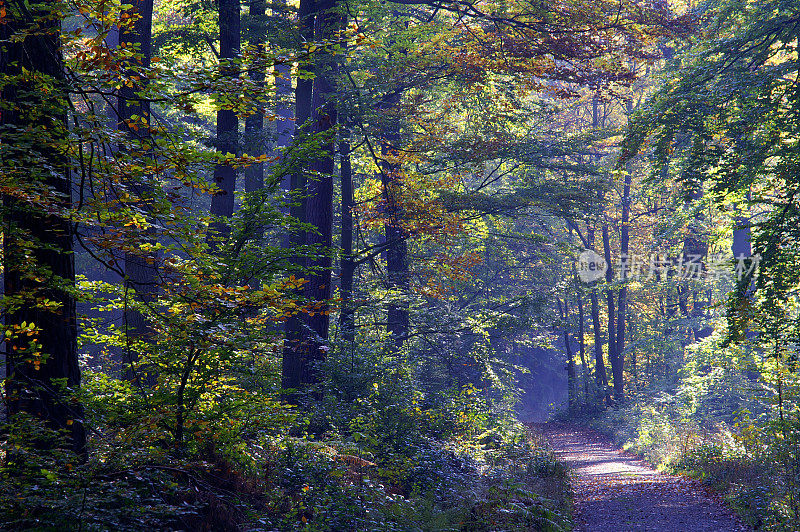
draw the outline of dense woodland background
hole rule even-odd
[[[800,7],[790,0],[718,0],[699,3],[617,0],[501,1],[193,0],[0,0],[0,170],[5,380],[0,436],[0,528],[12,530],[559,530],[571,528],[570,492],[564,467],[523,423],[557,417],[602,428],[661,467],[696,475],[721,492],[750,524],[768,531],[800,528],[800,421],[797,402],[800,265],[800,94],[798,60]],[[585,283],[587,249],[609,268]]]

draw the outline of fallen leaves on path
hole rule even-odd
[[[567,463],[571,471],[571,482],[575,495],[576,517],[576,531],[657,531],[661,532],[686,531],[732,532],[750,530],[737,520],[733,513],[699,483],[692,479],[659,473],[638,458],[615,448],[610,442],[598,434],[588,430],[566,425],[547,424],[533,427],[542,432],[560,459]]]

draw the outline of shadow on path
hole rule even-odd
[[[739,522],[735,515],[705,489],[700,482],[684,477],[662,474],[631,454],[619,450],[605,438],[590,430],[562,424],[538,424],[531,427],[542,433],[560,459],[570,466],[570,478],[575,495],[576,517],[576,531],[603,532],[607,531],[710,532],[746,531],[751,530]]]

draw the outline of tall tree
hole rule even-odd
[[[320,143],[320,153],[309,163],[310,175],[306,208],[306,220],[314,229],[308,232],[307,244],[314,248],[314,256],[309,262],[310,273],[305,293],[307,299],[316,303],[314,309],[307,318],[310,337],[308,343],[308,373],[310,384],[319,381],[313,366],[324,358],[329,349],[328,342],[330,315],[329,301],[332,293],[332,266],[333,188],[335,129],[337,122],[337,96],[336,91],[337,61],[331,46],[318,56],[311,107],[312,132]],[[341,16],[336,11],[336,0],[317,0],[318,11],[314,27],[315,41],[330,44],[340,26]]]
[[[354,278],[356,267],[353,251],[354,224],[353,213],[354,206],[353,183],[351,156],[351,148],[348,129],[344,129],[341,133],[341,140],[339,144],[341,192],[341,279],[340,283],[342,303],[340,318],[340,327],[345,345],[350,349],[355,341],[355,310],[353,306],[353,294]]]
[[[603,335],[601,326],[598,291],[597,287],[590,287],[590,311],[592,322],[592,327],[594,342],[595,366],[595,372],[596,384],[601,393],[604,393],[608,383],[603,351]],[[595,235],[595,231],[593,227],[587,228],[587,238],[589,249],[594,250]]]
[[[284,329],[284,343],[282,361],[282,388],[287,389],[300,389],[303,384],[309,382],[307,358],[303,341],[303,321],[301,316],[295,313],[287,318]],[[314,80],[308,76],[299,76],[295,87],[295,132],[293,142],[293,149],[299,149],[308,138]],[[291,172],[289,193],[291,202],[290,215],[300,222],[306,222],[306,197],[307,175],[303,168],[294,165]],[[312,41],[314,37],[314,24],[316,9],[315,0],[300,0],[298,14],[298,44]],[[292,260],[296,269],[304,269],[305,261],[298,249],[306,243],[306,230],[297,228],[285,244],[295,251]],[[313,65],[303,67],[305,71],[313,69]]]
[[[299,79],[296,92],[297,126],[295,144],[311,141],[319,146],[306,164],[307,174],[298,169],[292,177],[292,194],[303,197],[291,212],[314,229],[295,235],[292,245],[307,244],[314,254],[307,261],[308,272],[303,297],[314,304],[303,322],[298,315],[287,321],[284,349],[282,382],[284,387],[296,389],[319,381],[316,365],[327,355],[330,318],[329,302],[332,292],[332,274],[333,186],[335,131],[337,120],[337,106],[336,80],[338,65],[332,42],[342,23],[342,16],[338,13],[336,0],[319,0],[314,3],[300,3],[300,37],[307,40],[314,39],[323,44],[322,50],[315,55],[313,65],[314,81]]]
[[[153,0],[136,0],[127,11],[127,20],[134,22],[119,29],[119,47],[126,53],[137,51],[128,60],[126,76],[130,83],[125,83],[119,91],[118,106],[119,129],[127,135],[128,139],[120,148],[120,157],[126,157],[127,143],[143,152],[150,151],[150,106],[148,100],[137,95],[146,88],[137,80],[147,80],[147,76],[141,73],[142,68],[149,68],[151,60]],[[156,256],[147,245],[143,251],[140,244],[152,239],[137,233],[132,242],[126,242],[124,259],[126,295],[127,299],[124,311],[125,330],[129,340],[123,362],[127,367],[123,373],[130,380],[141,377],[135,366],[139,358],[137,351],[139,341],[147,341],[150,332],[143,313],[128,302],[137,301],[146,305],[152,304],[156,297],[158,289]],[[154,192],[153,176],[146,175],[126,176],[124,183],[127,189],[127,196],[137,203],[136,207],[139,212],[147,213],[151,211]]]
[[[631,258],[629,254],[629,234],[631,199],[631,182],[632,176],[630,172],[625,172],[623,185],[622,206],[620,225],[620,278],[621,286],[618,291],[617,325],[615,342],[616,358],[616,364],[612,366],[614,381],[614,388],[615,402],[620,403],[624,402],[624,364],[625,332],[627,309],[627,278],[631,262]]]
[[[209,241],[213,247],[218,247],[231,231],[227,220],[233,215],[235,202],[236,168],[229,162],[220,162],[215,166],[213,180],[217,188],[211,199],[211,216],[217,218],[210,224]],[[235,64],[240,52],[241,42],[240,0],[219,0],[219,30],[221,73],[223,77],[234,78],[238,70]],[[238,154],[238,117],[232,108],[233,102],[222,101],[217,112],[216,145],[218,152],[225,156],[234,156]]]
[[[570,313],[567,298],[565,297],[562,305],[561,299],[557,298],[557,304],[562,325],[562,333],[567,361],[566,362],[568,391],[568,405],[571,408],[577,405],[576,383],[577,385],[573,348],[569,333],[570,327],[569,323],[570,319]]]
[[[607,267],[605,275],[607,286],[606,290],[607,314],[608,350],[608,358],[611,365],[614,382],[615,396],[618,388],[622,383],[622,377],[619,352],[616,335],[617,330],[615,325],[616,321],[614,290],[610,287],[614,277],[614,270],[612,266],[611,248],[609,226],[608,221],[604,221],[602,227],[602,236],[604,251],[604,257]]]
[[[246,117],[244,131],[244,150],[247,154],[255,157],[265,154],[264,113],[263,109],[257,109],[254,113]],[[265,35],[266,0],[249,0],[250,38],[254,45],[257,52],[261,53],[265,51],[266,33]],[[262,188],[264,184],[264,162],[258,162],[245,168],[244,172],[245,182],[245,192],[253,192]],[[257,86],[263,86],[266,76],[266,72],[263,64],[257,64],[250,69],[249,76],[252,82]]]
[[[400,132],[396,117],[388,116],[388,124],[384,130],[382,142],[382,160],[380,166],[380,171],[386,219],[385,229],[387,281],[389,291],[393,292],[387,310],[388,330],[396,348],[401,348],[408,334],[409,314],[405,299],[409,288],[408,237],[404,228],[401,195],[402,182],[400,166],[397,162],[400,139]],[[400,102],[401,92],[397,91],[385,98],[381,108],[388,114],[392,112]]]
[[[67,99],[61,49],[59,2],[27,1],[4,1],[0,38],[0,74],[4,80],[0,102],[0,166],[3,180],[16,194],[7,192],[3,199],[4,269],[6,348],[6,384],[8,413],[10,417],[23,413],[39,418],[52,428],[63,430],[68,438],[68,447],[82,454],[85,448],[85,435],[81,405],[70,396],[80,384],[77,350],[77,331],[74,292],[75,277],[73,247],[73,224],[70,219],[71,187],[66,121]],[[41,446],[52,446],[46,442],[36,442]]]

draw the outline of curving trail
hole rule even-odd
[[[590,430],[567,425],[545,424],[533,426],[542,432],[556,453],[570,468],[571,483],[575,494],[576,518],[576,531],[609,532],[633,531],[684,532],[707,531],[711,532],[746,531],[750,529],[739,522],[733,513],[717,499],[710,495],[700,482],[684,477],[662,474],[634,456],[619,450],[605,438]]]

